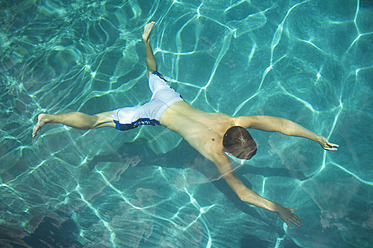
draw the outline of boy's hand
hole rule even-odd
[[[303,224],[302,223],[298,216],[291,212],[297,211],[295,209],[291,208],[286,208],[279,204],[278,203],[278,207],[277,211],[276,211],[279,216],[288,226],[291,230],[290,222],[299,227]]]
[[[323,148],[323,149],[331,151],[336,151],[339,146],[340,145],[330,143],[325,137],[321,136],[320,135],[320,140],[318,142]]]

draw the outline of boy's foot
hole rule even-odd
[[[39,114],[38,118],[38,122],[37,123],[34,127],[33,130],[32,137],[35,137],[38,130],[46,123],[48,123],[48,117],[47,119],[48,115],[46,114]]]
[[[144,43],[148,42],[149,40],[150,33],[155,23],[156,22],[152,22],[147,24],[146,24],[144,28],[144,32],[142,36]]]

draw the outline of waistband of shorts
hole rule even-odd
[[[157,120],[160,120],[160,118],[164,111],[170,107],[172,105],[177,102],[182,101],[183,101],[182,97],[180,96],[178,97],[176,97],[171,100],[172,101],[167,102],[167,104],[164,104],[158,111],[155,116],[156,121]]]

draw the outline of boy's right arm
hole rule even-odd
[[[240,179],[236,176],[228,159],[226,155],[218,155],[214,158],[214,162],[216,165],[220,173],[227,183],[237,195],[241,200],[252,205],[277,213],[279,216],[288,226],[291,230],[290,222],[299,227],[302,225],[301,220],[292,212],[296,210],[292,208],[286,208],[279,204],[271,201],[262,197],[252,190],[247,188]]]

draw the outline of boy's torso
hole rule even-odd
[[[174,104],[164,111],[160,119],[160,124],[176,132],[180,135],[193,147],[209,160],[212,160],[212,156],[217,153],[223,153],[223,137],[227,129],[235,125],[235,118],[229,116],[221,113],[209,113],[196,109],[184,101],[182,101]]]

